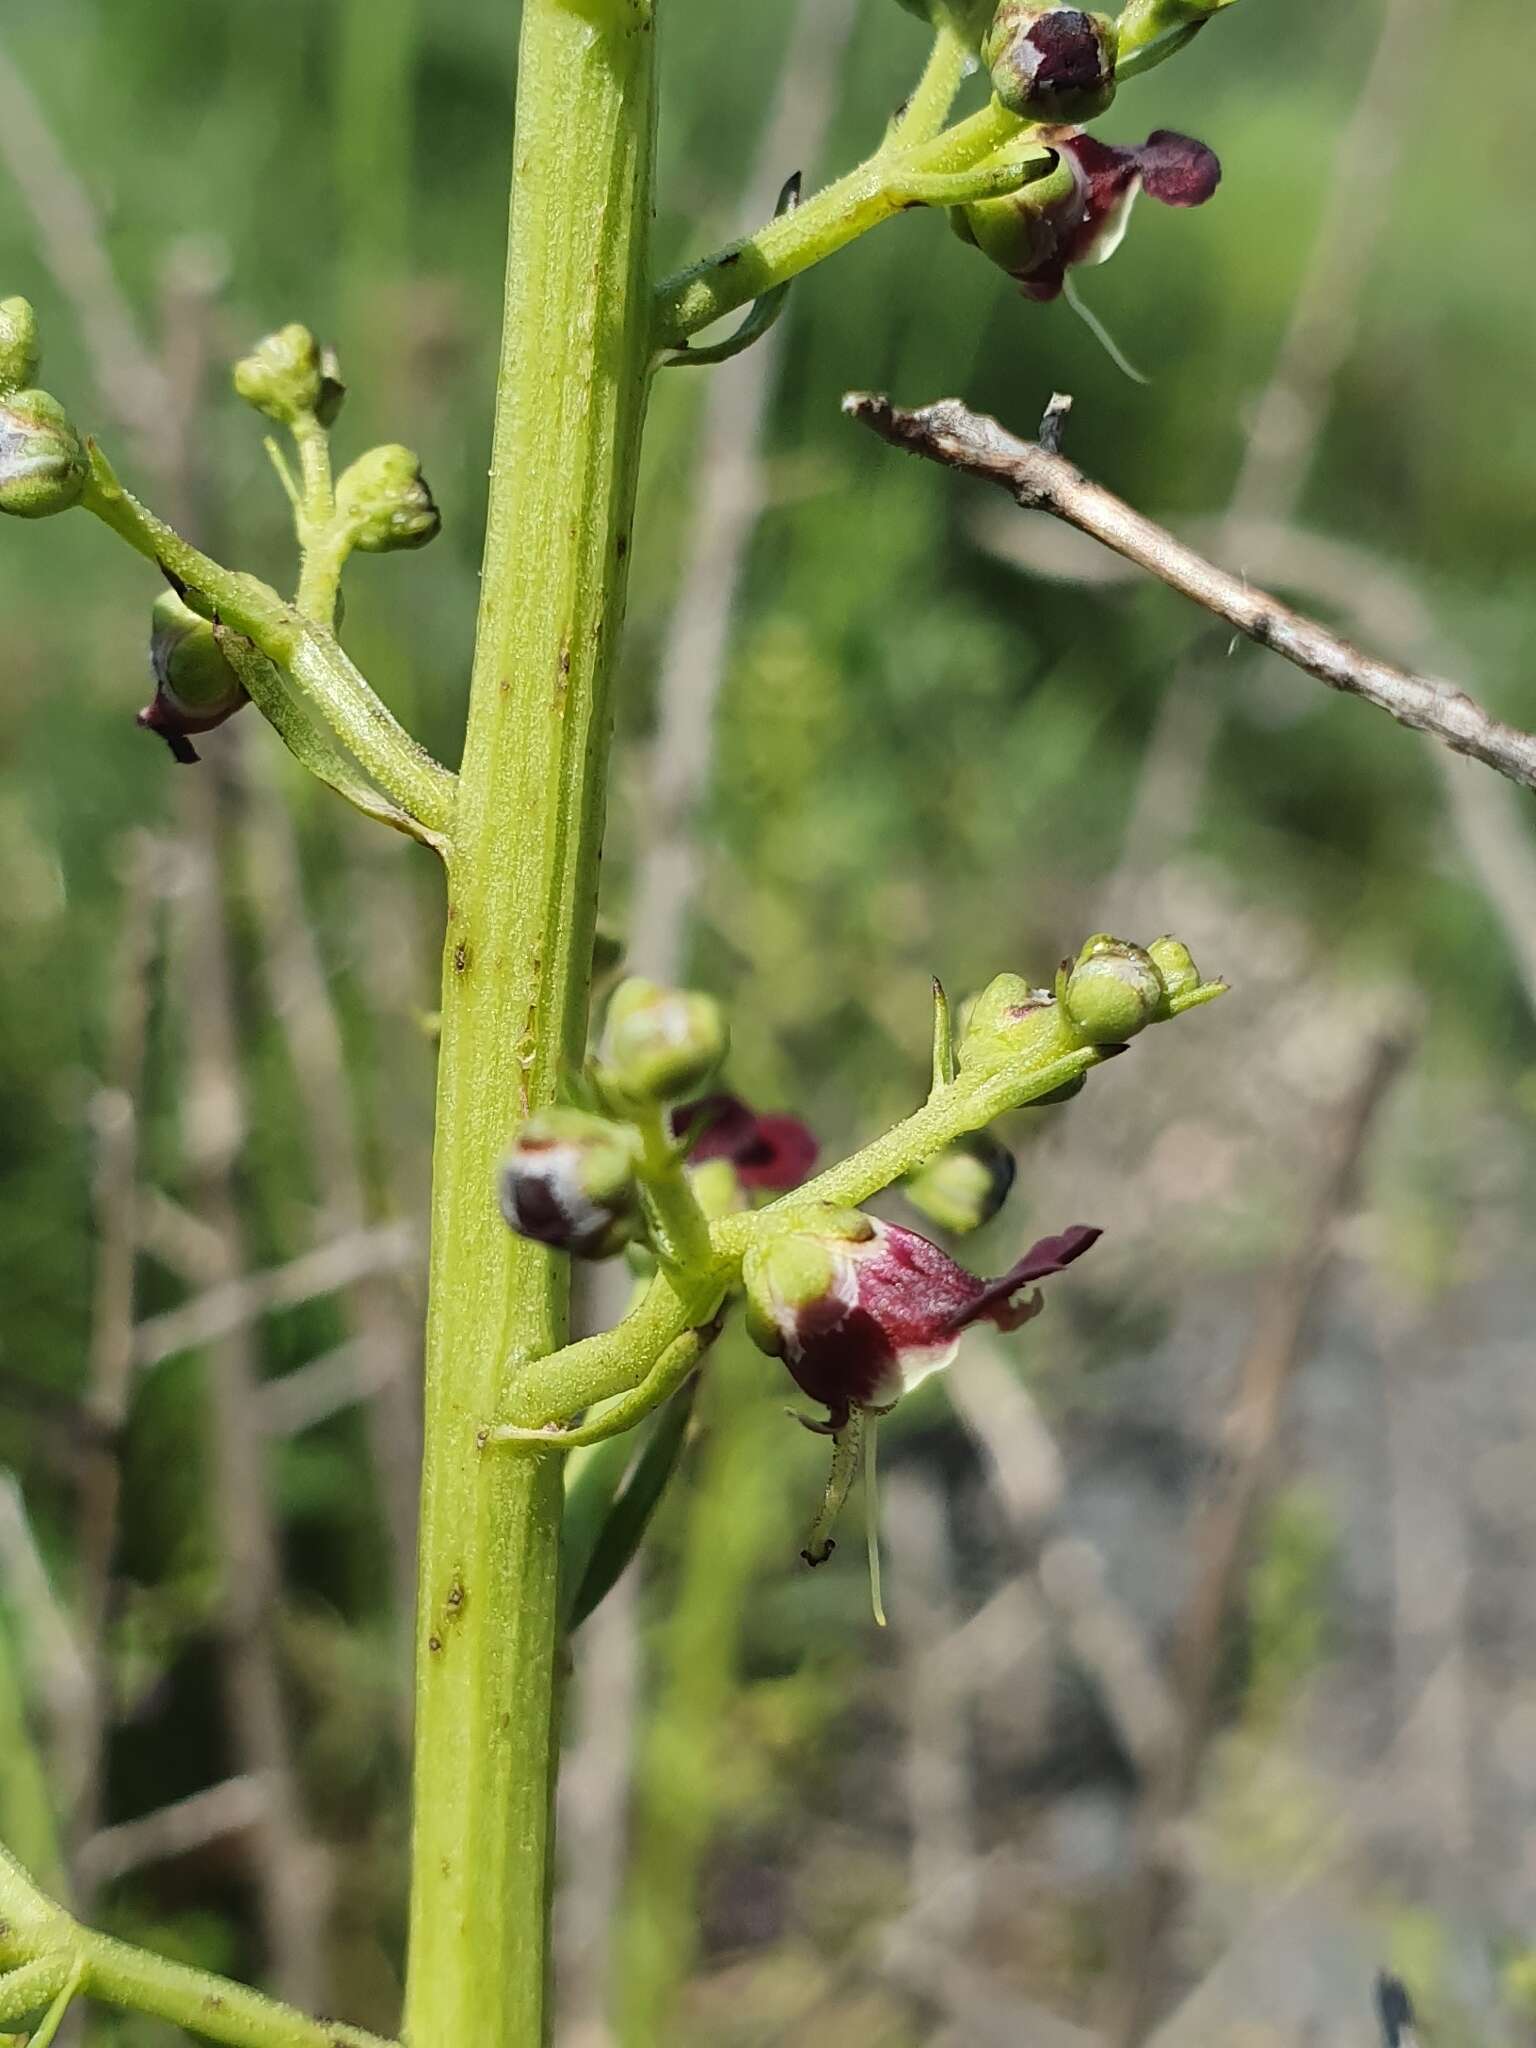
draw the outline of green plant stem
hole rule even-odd
[[[92,444],[90,476],[81,502],[139,553],[177,579],[201,607],[246,637],[289,678],[308,709],[326,723],[379,786],[433,834],[452,834],[457,782],[395,719],[329,633],[306,618],[260,579],[228,570],[191,545],[123,488],[101,450]]]
[[[925,70],[911,96],[893,119],[886,140],[886,149],[903,149],[927,142],[939,135],[948,120],[953,103],[974,60],[963,39],[948,24],[938,28]]]
[[[101,2002],[156,2017],[233,2048],[393,2048],[383,2038],[354,2027],[312,2018],[238,1983],[156,1955],[85,1928],[37,1890],[21,1865],[0,1849],[0,1970],[0,2023],[47,2006],[70,1985]]]
[[[553,1099],[561,1062],[579,1065],[586,1033],[610,717],[609,682],[622,608],[650,345],[647,263],[655,108],[656,0],[524,0],[520,54],[511,237],[481,608],[449,881],[434,1182],[418,1633],[414,1835],[405,2036],[417,2048],[472,2041],[486,2048],[536,2048],[547,2037],[550,1810],[554,1773],[558,1569],[563,1459],[554,1451],[484,1458],[477,1437],[495,1408],[507,1358],[536,1359],[561,1345],[566,1325],[566,1262],[506,1232],[494,1204],[494,1167],[512,1122]]]
[[[680,347],[689,336],[752,300],[784,284],[911,204],[955,203],[956,188],[925,188],[924,180],[953,177],[970,170],[1004,144],[1024,134],[1027,124],[995,103],[920,146],[892,149],[889,142],[861,165],[792,211],[777,217],[752,236],[660,283],[655,294],[655,346],[661,350]]]

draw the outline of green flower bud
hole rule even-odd
[[[348,467],[336,484],[337,513],[351,529],[354,547],[370,553],[419,548],[434,538],[441,528],[441,519],[415,455],[402,445],[386,444],[370,450]]]
[[[900,5],[936,30],[945,27],[952,29],[972,50],[979,50],[996,5],[996,0],[899,0]]]
[[[325,380],[320,351],[312,331],[295,322],[263,338],[248,355],[236,363],[233,374],[234,388],[239,396],[269,418],[290,425],[302,417],[315,415],[322,402]]]
[[[1043,1063],[1074,1050],[1080,1041],[1064,1023],[1052,993],[1032,986],[1016,974],[1003,974],[995,978],[967,1007],[957,1060],[962,1074],[980,1077],[995,1073],[1023,1058]]]
[[[954,1234],[966,1234],[983,1226],[1000,1212],[1013,1185],[1017,1166],[1013,1154],[989,1133],[982,1130],[959,1139],[905,1181],[903,1191],[913,1206],[932,1223]]]
[[[729,1031],[721,1006],[707,995],[663,988],[636,977],[621,983],[610,1001],[606,1023],[601,1078],[627,1100],[646,1104],[682,1101],[699,1092],[717,1071],[729,1048]]]
[[[1156,967],[1145,950],[1104,933],[1087,940],[1066,980],[1062,1004],[1069,1021],[1083,1042],[1092,1045],[1120,1044],[1142,1030],[1157,1017],[1166,995]]]
[[[520,1235],[581,1259],[605,1259],[622,1249],[639,1226],[636,1138],[624,1127],[577,1109],[553,1108],[530,1119],[519,1128],[501,1168],[499,1190],[502,1213],[509,1227]]]
[[[16,391],[0,400],[0,512],[28,518],[47,517],[70,508],[79,500],[89,470],[84,446],[60,403],[45,391],[31,389]]]
[[[1169,934],[1152,942],[1147,951],[1161,979],[1166,996],[1171,999],[1186,995],[1201,985],[1201,976],[1189,950],[1181,941]]]
[[[189,608],[174,592],[165,591],[153,606],[150,658],[156,684],[154,701],[137,715],[139,725],[164,737],[176,759],[189,763],[198,759],[189,736],[217,728],[247,702],[246,692],[218,644],[214,626]]]
[[[0,302],[0,394],[23,390],[35,382],[40,362],[37,320],[31,304],[24,297],[11,297]]]
[[[1087,122],[1103,112],[1114,98],[1118,40],[1115,24],[1105,16],[1069,6],[1038,4],[1038,0],[1003,0],[983,45],[983,61],[990,70],[993,89],[1002,106],[1029,120],[1054,124]]]

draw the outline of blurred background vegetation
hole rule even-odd
[[[1142,210],[1122,253],[1083,290],[1151,383],[1127,382],[1065,306],[1029,306],[936,216],[903,217],[797,287],[772,344],[717,373],[660,378],[637,539],[604,907],[647,964],[689,973],[735,1005],[737,1086],[808,1117],[831,1152],[906,1110],[923,1085],[931,973],[962,993],[1004,966],[1041,976],[1090,929],[1178,930],[1235,994],[1107,1071],[1077,1103],[1018,1119],[1019,1190],[971,1264],[1081,1217],[1108,1236],[1024,1338],[972,1350],[888,1429],[891,1630],[877,1637],[852,1563],[809,1577],[795,1563],[821,1454],[782,1414],[788,1382],[734,1339],[711,1365],[682,1474],[639,1566],[578,1637],[564,1780],[563,2041],[579,2045],[1367,2042],[1371,1971],[1403,1969],[1436,2043],[1536,2041],[1536,1419],[1527,1245],[1536,1153],[1536,854],[1529,801],[1248,648],[969,486],[898,458],[840,420],[846,386],[966,399],[1028,429],[1054,389],[1075,395],[1070,449],[1091,474],[1395,656],[1449,672],[1518,724],[1536,721],[1529,549],[1536,420],[1522,401],[1536,289],[1525,245],[1536,19],[1513,0],[1247,0],[1178,61],[1124,91],[1102,134],[1187,127],[1220,151],[1227,180],[1202,214]],[[0,1838],[113,1927],[390,2028],[396,2022],[406,1840],[403,1653],[438,906],[431,865],[300,780],[249,715],[211,738],[193,771],[137,730],[152,579],[87,520],[3,535],[0,1025]],[[258,332],[299,317],[338,342],[351,390],[341,443],[417,445],[446,517],[439,545],[350,575],[348,641],[385,696],[445,758],[455,755],[471,644],[502,256],[518,9],[489,0],[10,0],[0,43],[0,286],[38,304],[52,389],[219,552],[274,579],[287,574],[286,510],[224,367]],[[750,225],[790,169],[831,173],[868,146],[923,59],[922,32],[891,0],[669,0],[657,253],[666,268]],[[150,2023],[91,2016],[99,2037],[154,2041]]]

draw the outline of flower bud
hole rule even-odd
[[[639,1202],[635,1138],[626,1128],[580,1110],[555,1108],[536,1115],[521,1126],[500,1169],[500,1210],[510,1228],[520,1235],[583,1259],[605,1259],[622,1249],[639,1224]]]
[[[1003,0],[983,46],[983,62],[989,67],[994,94],[1005,108],[1029,120],[1053,124],[1087,122],[1102,113],[1114,99],[1117,34],[1114,23],[1104,16],[1073,7],[1031,4],[1031,0]]]
[[[1157,971],[1167,998],[1172,999],[1188,994],[1201,985],[1201,976],[1188,947],[1170,934],[1153,941],[1146,951]]]
[[[1060,1236],[1041,1240],[998,1281],[979,1279],[918,1233],[832,1205],[812,1205],[788,1217],[782,1230],[751,1246],[743,1264],[748,1330],[760,1348],[783,1359],[802,1390],[827,1408],[833,1429],[843,1428],[853,1410],[884,1411],[928,1375],[952,1361],[964,1329],[986,1319],[1005,1331],[1018,1328],[1038,1314],[1042,1303],[1030,1283],[1060,1271],[1087,1250],[1101,1233],[1091,1227],[1073,1226]]]
[[[0,395],[21,390],[32,386],[38,374],[40,359],[36,316],[30,302],[19,296],[0,301]]]
[[[972,1133],[956,1141],[906,1180],[902,1188],[908,1200],[928,1221],[956,1235],[971,1233],[993,1219],[1001,1211],[1016,1177],[1016,1162],[1012,1153],[989,1132]]]
[[[1087,940],[1066,980],[1062,1004],[1068,1020],[1083,1042],[1093,1045],[1119,1044],[1141,1031],[1157,1017],[1166,993],[1154,963],[1143,949],[1104,933]]]
[[[190,736],[217,728],[245,704],[247,694],[218,644],[214,626],[190,609],[175,592],[165,591],[153,606],[150,660],[156,686],[155,699],[137,715],[138,725],[163,737],[178,761],[193,763],[199,758],[189,742]]]
[[[248,355],[236,363],[233,374],[234,387],[239,396],[269,418],[290,425],[303,416],[314,415],[321,404],[325,380],[319,347],[311,330],[295,322],[263,338]]]
[[[368,451],[345,470],[336,485],[336,511],[351,529],[354,547],[367,552],[385,552],[422,547],[440,531],[441,519],[414,452],[397,444],[385,444]]]
[[[730,1035],[721,1006],[706,994],[662,988],[637,977],[620,984],[608,1006],[601,1075],[626,1100],[643,1103],[666,1103],[688,1098],[708,1082],[725,1057]]]
[[[977,203],[951,213],[954,230],[1014,277],[1027,297],[1043,302],[1059,297],[1070,269],[1105,263],[1122,242],[1135,198],[1143,190],[1161,203],[1176,208],[1200,206],[1213,195],[1220,181],[1220,161],[1204,144],[1171,131],[1158,130],[1140,147],[1112,146],[1083,133],[1052,133],[1047,140],[1059,159],[1054,171],[1005,197]]]
[[[89,470],[84,446],[60,403],[45,391],[29,389],[16,391],[0,399],[0,512],[28,518],[47,517],[71,508],[79,499]]]
[[[959,1071],[974,1077],[989,1075],[1024,1058],[1044,1064],[1075,1049],[1080,1042],[1065,1025],[1052,993],[1033,987],[1014,973],[997,976],[968,1006],[958,1052]]]

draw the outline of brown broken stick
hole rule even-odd
[[[1026,509],[1046,512],[1083,532],[1334,689],[1370,702],[1407,726],[1430,734],[1451,749],[1477,759],[1517,783],[1536,790],[1536,737],[1500,721],[1454,685],[1404,671],[1366,655],[1331,630],[1213,564],[1080,472],[1058,449],[1060,430],[1070,399],[1053,399],[1037,441],[1025,441],[953,398],[907,412],[882,395],[852,392],[843,399],[843,411],[897,447],[1004,488]]]

